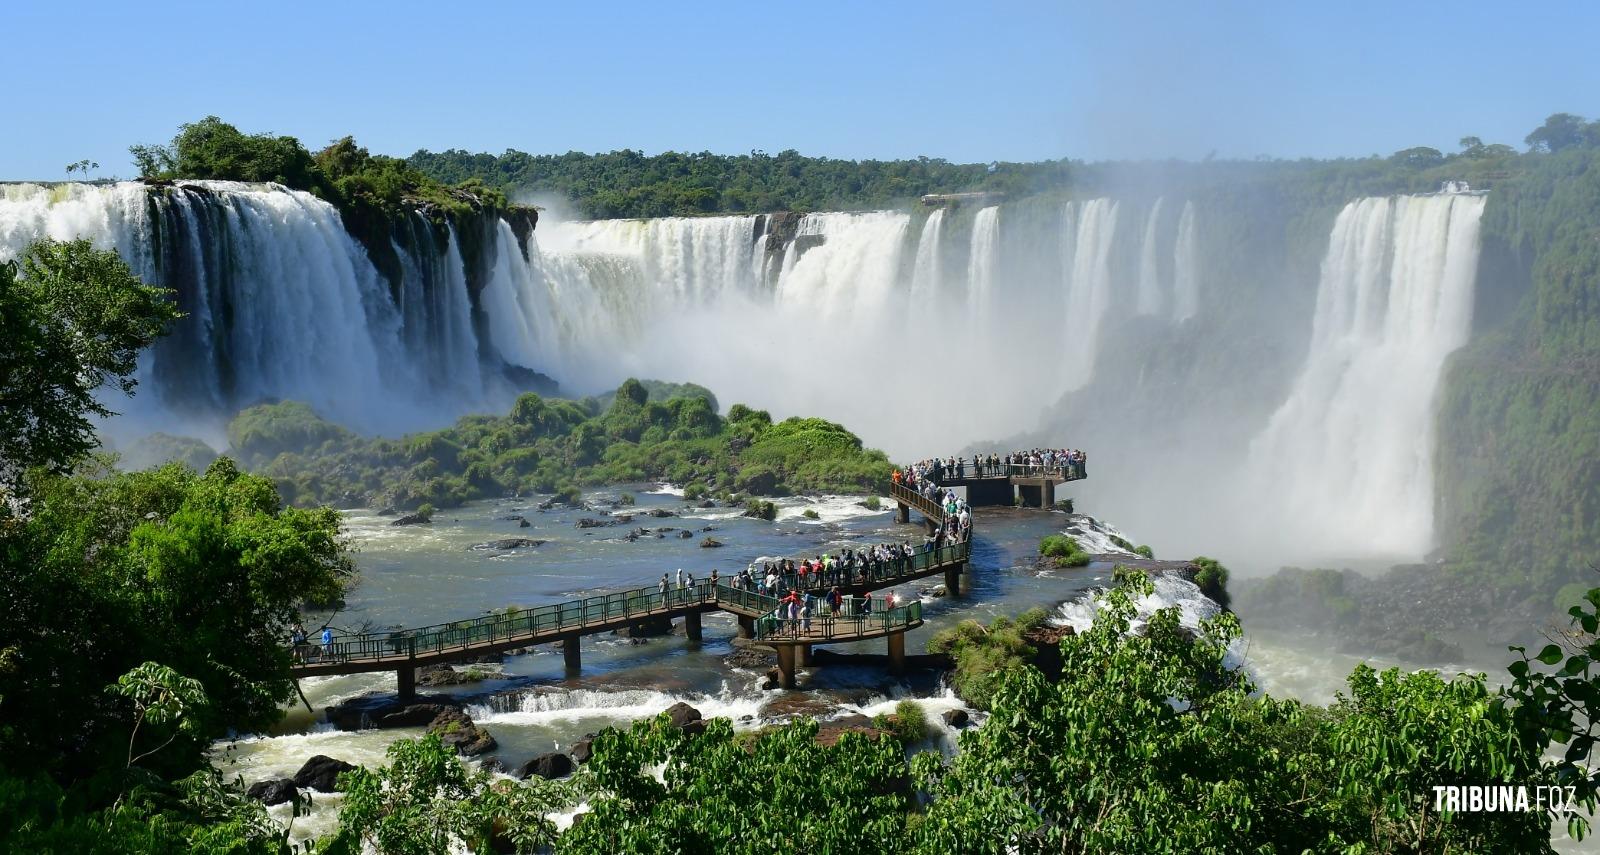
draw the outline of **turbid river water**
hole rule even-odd
[[[593,507],[606,507],[626,492],[636,497],[632,523],[580,529],[580,518],[608,519],[594,510],[559,508],[540,512],[537,498],[482,502],[438,513],[431,525],[397,527],[372,511],[349,511],[345,521],[358,548],[359,584],[331,623],[343,630],[419,625],[477,616],[490,610],[555,602],[604,591],[649,586],[682,568],[703,579],[714,568],[726,575],[764,557],[815,555],[853,544],[922,539],[920,524],[895,524],[890,500],[870,511],[857,496],[782,500],[776,522],[743,518],[737,508],[694,508],[671,488],[639,485],[590,492],[583,498]],[[495,753],[509,768],[549,750],[564,750],[583,734],[653,714],[684,700],[708,716],[732,717],[737,727],[755,727],[796,711],[828,716],[887,711],[899,698],[914,697],[924,703],[935,731],[928,747],[954,751],[954,733],[943,727],[938,713],[963,704],[927,674],[897,680],[875,666],[832,665],[813,668],[802,676],[802,693],[762,691],[762,672],[726,666],[735,627],[731,615],[709,613],[701,645],[674,634],[638,641],[608,634],[582,639],[583,674],[568,678],[559,649],[547,646],[504,659],[502,677],[475,684],[426,690],[461,697],[470,715],[500,743]],[[1012,615],[1037,606],[1053,610],[1057,620],[1081,624],[1092,615],[1088,595],[1110,580],[1113,557],[1076,569],[1038,570],[1032,562],[1040,538],[1073,525],[1090,552],[1113,552],[1111,527],[1058,512],[989,507],[977,511],[970,588],[963,598],[933,597],[936,578],[895,588],[897,596],[923,599],[926,624],[908,639],[908,652],[921,652],[934,632],[965,619]],[[272,734],[244,735],[215,747],[214,763],[247,783],[292,775],[308,757],[321,753],[360,765],[381,766],[389,743],[422,734],[422,728],[341,732],[319,719],[324,706],[371,692],[394,692],[392,673],[302,679],[301,686],[316,715],[296,705]],[[1236,651],[1270,693],[1326,702],[1358,659],[1296,648],[1290,639],[1245,639]],[[1141,609],[1177,605],[1192,624],[1216,609],[1187,582],[1168,577]],[[339,795],[316,794],[312,815],[295,820],[294,837],[327,833],[335,820]],[[480,544],[509,536],[547,541],[536,547],[508,550],[475,549]],[[882,640],[835,647],[840,652],[883,653]],[[677,515],[658,519],[644,513],[659,507]],[[652,534],[629,541],[625,536],[641,526]],[[725,546],[701,548],[708,535]],[[287,823],[287,805],[272,812]]]

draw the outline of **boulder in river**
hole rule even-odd
[[[267,806],[273,806],[299,798],[299,791],[292,778],[283,778],[261,781],[251,785],[246,792],[246,797],[258,801]]]
[[[543,540],[518,537],[512,538],[503,538],[474,545],[471,549],[482,551],[506,551],[524,548],[532,548],[540,546],[548,541]]]
[[[397,518],[391,521],[388,525],[395,526],[401,526],[427,524],[431,522],[431,517],[418,513],[411,513]]]
[[[580,764],[588,762],[592,755],[592,744],[597,734],[589,733],[574,743],[570,752],[571,759],[576,763]]]
[[[445,746],[453,748],[460,754],[466,756],[477,756],[497,748],[497,743],[493,736],[479,726],[465,713],[459,710],[444,710],[428,725],[428,732],[437,735]]]
[[[675,517],[677,514],[669,510],[662,508],[654,508],[648,512],[650,516],[657,518]]]
[[[702,720],[702,715],[699,710],[683,702],[677,702],[665,710],[671,724],[681,729],[691,722]]]
[[[306,761],[292,779],[293,786],[326,793],[335,791],[337,776],[342,772],[353,770],[357,767],[349,763],[322,755],[316,755]]]
[[[518,768],[516,776],[522,779],[536,776],[549,780],[561,778],[572,774],[574,767],[572,758],[562,752],[548,752],[534,757]]]
[[[586,517],[579,520],[575,525],[581,529],[587,529],[611,526],[616,524],[616,520],[610,520],[604,521]]]
[[[700,546],[702,548],[716,548],[724,546],[720,541],[708,536],[701,541]]]
[[[946,725],[955,728],[961,728],[966,726],[970,722],[970,717],[967,711],[963,709],[958,708],[944,711],[941,716]]]
[[[679,539],[691,539],[693,536],[693,532],[686,529],[681,531],[679,535]]]

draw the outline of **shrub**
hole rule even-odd
[[[896,706],[893,714],[880,714],[873,719],[874,726],[891,733],[902,745],[910,745],[923,741],[928,736],[928,724],[926,714],[920,704],[910,700],[901,700]]]
[[[621,494],[619,501],[621,505],[629,507],[636,505],[636,498],[633,494],[626,492]]]
[[[432,518],[436,511],[435,507],[430,503],[424,502],[418,506],[415,512],[416,515],[425,521],[431,522]]]
[[[746,505],[744,515],[769,521],[774,520],[777,514],[777,509],[774,503],[757,499],[750,499]]]
[[[818,512],[813,509],[807,509],[801,514],[805,519],[816,520],[820,518]]]
[[[1069,498],[1056,501],[1054,507],[1056,510],[1060,510],[1066,513],[1071,514],[1075,512],[1074,509],[1075,508],[1073,499]]]
[[[880,498],[874,494],[867,497],[861,504],[869,510],[877,511],[881,509],[882,505]]]
[[[1154,559],[1153,549],[1147,545],[1141,545],[1133,549],[1135,553],[1147,559]]]
[[[1050,535],[1041,540],[1039,547],[1040,554],[1044,556],[1054,558],[1056,567],[1073,567],[1084,566],[1090,563],[1090,556],[1083,550],[1075,539],[1066,535]]]
[[[684,497],[688,500],[698,500],[704,497],[707,493],[707,487],[703,482],[695,481],[686,485],[684,489]]]
[[[1229,577],[1229,572],[1227,568],[1214,559],[1202,556],[1192,559],[1191,563],[1199,569],[1193,580],[1204,595],[1216,602],[1224,609],[1230,609],[1231,597],[1226,587]]]

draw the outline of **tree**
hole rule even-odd
[[[1582,117],[1568,113],[1556,113],[1547,118],[1543,125],[1531,132],[1525,139],[1530,151],[1539,152],[1555,152],[1567,148],[1582,145],[1586,139],[1585,121]]]
[[[340,775],[339,788],[345,795],[338,831],[322,851],[333,853],[372,851],[385,855],[426,855],[454,851],[540,851],[554,841],[557,830],[546,814],[567,806],[570,800],[565,785],[537,780],[523,784],[492,780],[488,771],[469,772],[453,750],[444,747],[436,735],[430,734],[420,739],[396,742],[387,750],[390,765],[375,772],[362,768]]]
[[[114,251],[94,249],[87,240],[62,242],[46,239],[31,244],[15,262],[0,263],[0,490],[16,490],[24,470],[37,466],[63,472],[97,445],[90,418],[114,415],[96,394],[105,385],[130,395],[138,384],[133,376],[139,352],[167,330],[168,323],[182,316],[166,290],[144,286]]]

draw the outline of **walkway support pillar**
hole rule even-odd
[[[574,674],[581,671],[581,656],[578,636],[571,636],[562,639],[562,649],[566,671]]]
[[[889,667],[890,673],[897,676],[905,674],[905,632],[897,632],[887,636]]]
[[[796,668],[795,657],[795,645],[785,645],[777,645],[778,659],[779,687],[786,690],[795,688],[795,672]]]
[[[737,624],[736,637],[743,639],[754,639],[754,619],[740,614],[737,618]]]
[[[1055,482],[1047,478],[1042,483],[1041,509],[1049,509],[1053,507],[1055,503]]]
[[[404,700],[414,698],[416,694],[416,669],[409,664],[396,670],[398,698]]]
[[[813,645],[809,644],[803,644],[799,646],[799,660],[801,665],[809,666],[813,664]]]
[[[702,615],[700,612],[690,612],[685,614],[684,619],[685,634],[688,640],[696,643],[701,642],[703,638]]]
[[[951,597],[962,597],[961,582],[964,573],[964,564],[953,564],[945,569],[944,573],[946,594]]]
[[[898,523],[905,524],[910,522],[910,509],[908,505],[904,503],[897,503],[897,515],[896,519]]]

